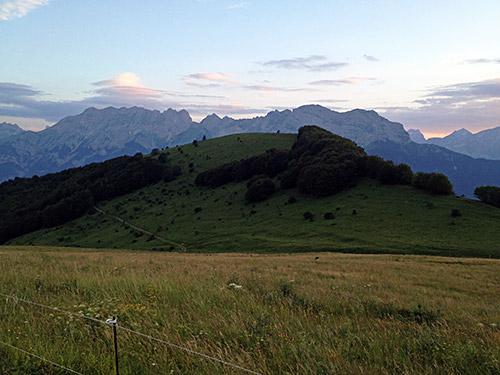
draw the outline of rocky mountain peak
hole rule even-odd
[[[464,128],[457,130],[452,133],[446,137],[459,136],[468,136],[472,135],[472,133],[466,129]]]
[[[20,128],[17,124],[7,123],[8,122],[3,122],[1,123],[0,124],[0,142],[4,141],[8,139],[13,136],[15,136],[24,132],[24,130]]]
[[[417,129],[409,129],[407,131],[409,135],[411,140],[416,143],[423,144],[427,143],[427,141],[422,133]]]

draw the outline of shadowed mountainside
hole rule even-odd
[[[495,127],[497,128],[488,129],[474,134],[465,129],[460,129],[445,137],[441,138],[436,137],[426,140],[420,132],[420,131],[412,129],[408,130],[410,137],[414,142],[424,144],[432,144],[446,148],[450,150],[476,158],[482,158],[496,160],[500,160],[500,127]]]

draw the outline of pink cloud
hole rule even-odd
[[[367,77],[348,77],[350,78],[331,80],[323,80],[315,81],[310,83],[312,85],[337,86],[344,85],[350,85],[357,84],[368,81],[376,81],[376,79],[375,78]]]
[[[93,83],[93,85],[98,86],[140,86],[140,78],[135,74],[131,72],[126,72],[116,76],[113,78],[108,80],[104,80]]]
[[[225,83],[235,85],[239,83],[233,79],[236,75],[231,73],[225,72],[214,72],[212,73],[198,73],[192,74],[184,78],[183,77],[184,82],[188,85],[200,87],[215,87],[219,85],[219,83]],[[205,83],[203,81],[216,82],[216,84],[212,83]]]

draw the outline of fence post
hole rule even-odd
[[[113,318],[114,322],[113,323],[114,344],[115,356],[115,361],[116,375],[119,375],[119,367],[118,352],[117,337],[116,320],[114,316]]]
[[[115,316],[114,315],[112,319],[107,319],[105,323],[113,326],[114,349],[115,357],[115,371],[116,375],[119,375],[119,363],[118,354],[117,335],[117,330],[116,326],[117,320]]]

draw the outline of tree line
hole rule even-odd
[[[133,156],[123,156],[100,163],[93,163],[83,167],[69,169],[40,177],[36,176],[29,178],[16,178],[0,184],[0,243],[27,233],[43,228],[47,228],[63,224],[81,216],[93,208],[95,203],[126,194],[161,180],[170,181],[176,178],[181,172],[179,166],[171,166],[166,158],[159,158],[143,157],[140,153]]]

